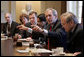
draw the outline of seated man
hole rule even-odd
[[[4,24],[3,29],[3,33],[9,37],[13,36],[12,37],[16,34],[14,33],[17,33],[19,32],[18,28],[16,28],[18,25],[18,23],[14,22],[11,17],[11,14],[10,13],[6,13],[5,16],[5,20],[8,21]]]
[[[76,16],[72,13],[71,12],[67,12],[61,15],[61,23],[67,33],[67,48],[70,53],[72,53],[76,54],[76,55],[80,54],[82,52],[83,53],[83,27],[79,24],[77,20],[78,20]],[[77,53],[75,53],[75,52],[76,52]],[[81,55],[82,55],[82,54],[81,54]]]
[[[41,28],[45,28],[47,23],[46,20],[45,14],[43,12],[41,15],[40,13],[37,17],[37,25]]]
[[[62,28],[60,20],[58,19],[58,15],[56,10],[51,8],[49,8],[45,11],[45,15],[47,23],[48,23],[45,29],[43,29],[37,26],[34,26],[33,30],[40,32],[44,35],[46,36],[47,42],[46,40],[48,47],[48,49],[50,49],[58,47],[64,47],[65,50],[66,48],[66,33],[64,29]]]
[[[27,33],[27,34],[31,33],[29,37],[32,37],[30,38],[34,39],[35,42],[39,42],[39,38],[41,35],[41,34],[35,31],[33,31],[31,32],[32,29],[30,28],[32,28],[31,25],[37,25],[37,13],[35,11],[31,11],[29,14],[29,18],[30,22],[26,23],[25,26],[28,27],[27,30],[29,33]],[[22,24],[21,26],[23,26]],[[25,30],[24,28],[23,30]]]
[[[33,27],[33,31],[36,31],[37,33],[41,34],[46,37],[46,38],[50,40],[48,42],[46,41],[46,43],[48,43],[47,45],[48,45],[48,49],[56,48],[56,47],[64,47],[66,49],[66,33],[63,28],[61,27],[61,24],[60,21],[58,20],[58,17],[57,17],[57,11],[55,9],[50,8],[46,10],[45,15],[46,16],[46,20],[47,20],[48,24],[46,27],[47,30],[46,31],[48,32],[46,33],[45,30],[41,29],[40,27],[37,26],[37,25],[32,25],[32,26],[35,26]],[[19,28],[24,30],[29,30],[29,28],[28,27],[24,27],[24,26],[19,26]],[[31,28],[31,31],[33,33]],[[43,33],[44,31],[45,33]],[[52,27],[52,28],[51,28]],[[43,33],[43,34],[42,33]],[[38,35],[39,36],[39,35]]]
[[[41,28],[45,28],[47,24],[45,15],[46,14],[42,13],[38,15],[37,18],[37,25]],[[38,39],[42,41],[39,43],[45,43],[46,42],[46,38],[43,34],[44,38],[42,37],[41,37]]]

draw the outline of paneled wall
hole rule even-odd
[[[1,23],[2,23],[6,22],[4,16],[4,15],[6,12],[10,12],[10,1],[1,1]]]
[[[16,7],[16,2],[14,1],[1,1],[1,23],[2,23],[6,22],[4,16],[4,14],[9,12],[10,13],[12,14],[12,18],[15,22],[16,20],[16,9],[15,11]]]
[[[16,21],[16,1],[11,1],[11,12],[13,20]]]
[[[66,12],[67,7],[65,6],[67,6],[66,2],[67,3],[66,1],[61,1],[61,14]]]
[[[36,11],[38,14],[43,13],[44,13],[47,8],[52,8],[56,9],[58,13],[58,17],[60,18],[60,15],[65,12],[66,12],[66,1],[1,1],[1,21],[5,22],[4,21],[4,16],[2,15],[6,12],[11,12],[12,14],[13,20],[16,20],[14,21],[19,22],[19,17],[22,12],[23,9],[26,9],[26,4],[30,3],[32,7],[32,9]]]
[[[61,13],[61,1],[43,1],[41,5],[43,6],[41,7],[43,9],[42,12],[44,12],[47,8],[53,8],[56,9],[58,13],[58,16],[60,16],[60,13]],[[43,3],[45,3],[44,5]],[[44,8],[44,9],[43,8]]]
[[[39,15],[41,12],[41,1],[16,1],[16,17],[17,19],[15,20],[19,22],[19,17],[22,12],[23,9],[26,9],[26,6],[29,2],[31,5],[32,10],[35,10]]]
[[[52,8],[56,9],[58,13],[58,17],[60,18],[60,15],[65,12],[66,12],[66,1],[42,1],[41,4],[41,10],[42,8],[41,12],[46,12],[44,11],[48,8]]]

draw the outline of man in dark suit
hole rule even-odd
[[[62,27],[60,22],[60,20],[58,20],[58,14],[57,14],[57,11],[55,9],[50,8],[45,11],[45,16],[48,23],[48,24],[45,29],[42,29],[40,27],[37,27],[36,26],[33,28],[33,30],[43,33],[46,37],[48,41],[46,41],[48,44],[47,44],[48,45],[48,49],[56,48],[56,47],[64,47],[66,49],[66,33],[65,30]],[[46,30],[45,30],[46,29]]]
[[[17,33],[18,33],[18,29],[16,28],[18,25],[18,23],[14,22],[11,17],[11,14],[10,13],[6,13],[5,16],[5,20],[8,21],[4,24],[3,29],[3,33],[9,37],[16,35],[14,34]]]
[[[50,45],[50,49],[53,48],[60,47],[61,46],[65,48],[66,44],[65,45],[66,40],[65,42],[66,36],[65,38],[66,35],[64,30],[61,25],[60,20],[58,20],[58,15],[56,10],[51,8],[47,9],[45,13],[46,19],[48,23],[47,28],[48,32],[48,36],[50,44],[48,45]],[[52,28],[52,29],[49,28],[53,27]]]
[[[82,52],[81,56],[82,54],[83,56],[83,27],[79,24],[77,20],[78,20],[76,16],[72,13],[71,12],[67,12],[61,15],[61,23],[67,33],[67,47],[68,51],[77,55],[81,53]]]
[[[42,29],[36,25],[31,25],[33,26],[31,27],[35,26],[34,27],[33,29],[32,27],[33,31],[38,32],[36,33],[32,33],[36,36],[41,36],[39,37],[43,36],[47,37],[47,42],[46,40],[48,47],[48,49],[50,49],[58,47],[64,47],[65,49],[66,45],[65,42],[66,44],[66,34],[64,30],[61,26],[61,24],[59,20],[58,21],[57,12],[55,9],[49,8],[51,9],[47,9],[45,13],[46,19],[48,23],[48,26],[47,24],[46,29],[48,30]],[[21,29],[25,30],[29,30],[29,28],[27,27],[21,26],[23,27],[20,26]],[[47,32],[48,33],[45,32],[46,30]],[[38,35],[35,34],[39,33],[38,34]],[[53,33],[53,37],[52,35]],[[32,23],[33,23],[33,22],[32,21]],[[47,34],[48,34],[48,35],[47,36]],[[54,35],[55,35],[55,36],[54,37]],[[36,37],[35,36],[35,38],[36,38]],[[49,39],[49,40],[48,41],[48,39]],[[31,30],[31,31],[32,31],[32,30]]]

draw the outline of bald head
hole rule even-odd
[[[9,13],[5,13],[5,19],[9,24],[11,20],[11,14]]]

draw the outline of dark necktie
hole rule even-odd
[[[10,32],[11,26],[10,28],[10,24],[8,24],[8,32]]]
[[[9,38],[11,36],[11,32],[10,34],[11,28],[9,23],[8,26],[8,33],[7,34]]]

